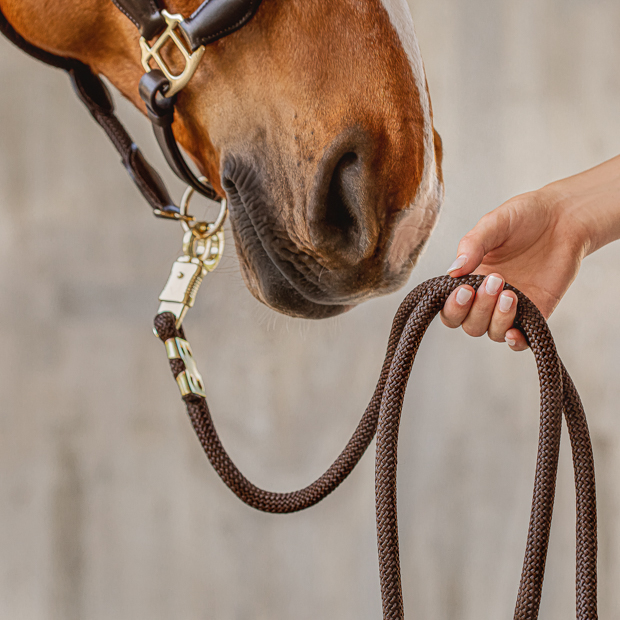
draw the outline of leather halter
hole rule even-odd
[[[143,64],[146,72],[140,82],[140,95],[145,102],[155,135],[166,159],[174,172],[193,189],[213,200],[221,200],[211,185],[198,179],[191,170],[180,151],[172,129],[177,92],[191,79],[205,46],[234,32],[246,24],[256,13],[263,0],[205,0],[188,19],[167,13],[159,0],[113,0],[114,4],[140,29]],[[157,216],[169,219],[182,219],[180,210],[171,198],[161,178],[146,160],[114,113],[114,105],[107,87],[88,65],[74,59],[54,55],[31,44],[17,33],[0,10],[0,30],[12,43],[33,57],[52,66],[63,69],[69,73],[76,93],[112,141],[132,179]],[[168,39],[172,40],[186,59],[193,58],[181,85],[163,63],[157,51]],[[151,60],[160,68],[153,69]],[[148,43],[157,36],[155,43]]]
[[[192,51],[216,41],[244,26],[255,14],[262,0],[205,0],[190,18],[183,20],[180,27],[188,41]],[[143,38],[149,41],[166,28],[166,23],[159,0],[113,0],[114,4],[138,27]]]
[[[113,0],[114,4],[139,28],[141,35],[142,63],[146,71],[140,83],[140,95],[146,105],[156,138],[168,163],[176,174],[196,191],[214,200],[218,198],[212,186],[199,180],[191,170],[180,152],[172,130],[177,92],[187,84],[197,67],[206,45],[218,40],[242,27],[254,16],[262,0],[207,0],[186,20],[180,15],[171,15],[161,7],[159,0]],[[171,40],[185,58],[186,65],[180,77],[174,75],[157,51]],[[159,68],[154,69],[150,66],[153,60]],[[158,37],[152,46],[147,42]]]

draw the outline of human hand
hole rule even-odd
[[[471,286],[459,286],[449,297],[441,313],[443,323],[452,329],[461,326],[471,336],[480,336],[487,332],[492,341],[506,341],[513,350],[527,349],[526,337],[513,326],[518,298],[512,291],[502,291],[505,280],[520,290],[540,309],[545,318],[549,317],[575,278],[584,257],[620,237],[620,155],[596,167],[574,176],[553,183],[539,190],[513,198],[483,217],[478,223],[460,242],[456,260],[448,271],[454,278],[472,273],[488,276],[475,294]]]
[[[492,340],[499,342],[507,341],[513,350],[527,349],[525,337],[520,331],[512,327],[516,313],[517,297],[512,291],[502,291],[506,280],[531,299],[547,319],[576,276],[585,253],[587,235],[578,219],[571,217],[563,208],[555,193],[545,190],[515,197],[485,216],[460,242],[456,260],[449,272],[454,277],[474,273],[488,276],[476,294],[471,286],[458,287],[448,299],[441,314],[443,323],[451,328],[461,326],[469,335],[480,336],[487,332]]]
[[[452,329],[460,326],[471,336],[482,336],[485,332],[496,342],[506,341],[513,350],[521,351],[527,348],[525,337],[513,324],[517,307],[517,296],[511,291],[502,291],[506,280],[528,296],[545,317],[549,317],[577,275],[581,262],[589,247],[589,229],[575,209],[569,208],[556,187],[549,186],[542,190],[515,197],[482,218],[474,228],[459,242],[457,258],[448,272],[454,277],[473,273],[487,276],[476,294],[471,286],[459,286],[449,297],[441,313],[442,322]]]

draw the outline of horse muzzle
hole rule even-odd
[[[390,218],[386,215],[383,222],[376,213],[386,212],[364,172],[364,156],[351,149],[349,143],[343,143],[326,154],[318,166],[315,184],[302,208],[295,208],[295,200],[291,191],[285,205],[281,205],[280,197],[269,192],[264,172],[244,158],[228,156],[223,167],[222,184],[228,196],[231,224],[243,276],[249,289],[256,298],[276,311],[295,317],[317,319],[335,316],[370,298],[397,290],[406,282],[415,260],[409,259],[397,270],[388,261],[391,232]],[[423,246],[430,234],[430,230],[418,246]]]

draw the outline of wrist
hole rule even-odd
[[[557,223],[581,250],[585,257],[607,244],[620,238],[620,157],[616,157],[596,167],[579,174],[552,183],[539,190],[539,194],[552,211]]]
[[[537,190],[536,195],[541,204],[545,205],[548,215],[549,223],[573,255],[583,258],[598,249],[599,235],[597,220],[592,211],[588,209],[578,197],[564,185],[562,181],[557,181]]]

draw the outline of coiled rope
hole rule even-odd
[[[247,480],[231,460],[219,439],[205,399],[192,394],[184,397],[191,422],[211,464],[227,486],[245,503],[261,511],[273,513],[290,513],[313,506],[333,491],[352,471],[373,439],[377,435],[375,481],[377,531],[383,613],[384,620],[404,620],[404,613],[400,569],[397,516],[397,448],[399,427],[406,387],[420,343],[428,327],[454,289],[466,283],[477,289],[484,279],[480,275],[455,279],[445,276],[428,280],[414,289],[403,301],[394,319],[383,366],[374,394],[357,428],[343,451],[325,473],[314,482],[301,490],[285,493],[275,493],[260,489]],[[556,350],[552,336],[541,313],[521,292],[508,285],[518,295],[519,303],[515,325],[526,335],[537,364],[540,389],[540,429],[533,497],[524,562],[514,615],[514,620],[534,620],[538,617],[555,494],[563,411],[568,428],[572,451],[576,496],[576,620],[597,620],[597,518],[593,453],[585,414],[578,394]],[[176,329],[174,315],[166,312],[155,317],[155,328],[162,341],[185,335]],[[171,359],[170,364],[175,377],[186,369],[181,359]]]

